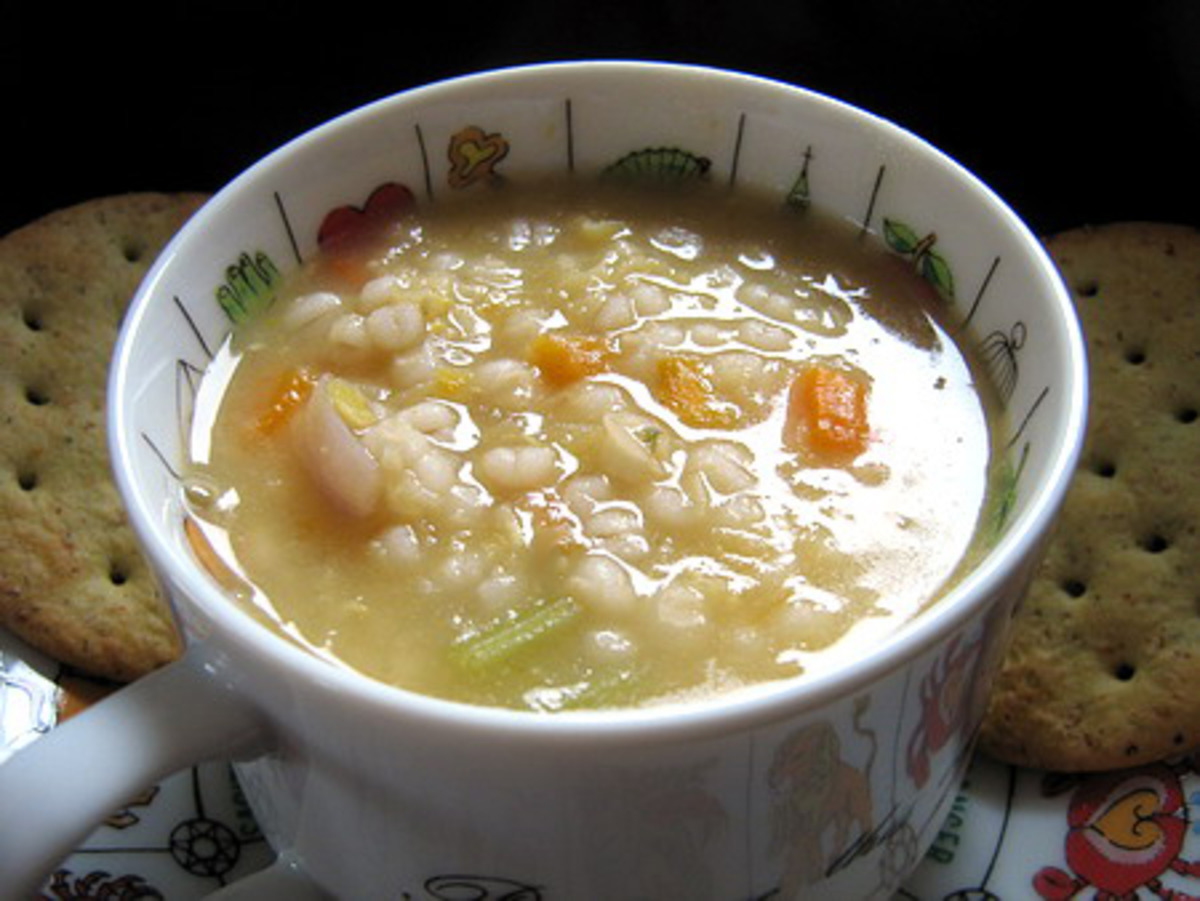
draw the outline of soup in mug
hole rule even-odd
[[[264,616],[314,652],[403,689],[470,703],[548,711],[675,702],[809,673],[856,654],[919,613],[953,584],[976,545],[987,505],[994,411],[978,367],[941,322],[944,302],[910,265],[852,226],[810,209],[802,214],[757,196],[696,188],[684,192],[557,185],[523,189],[510,185],[483,195],[414,208],[364,238],[327,247],[287,279],[271,306],[235,331],[202,381],[187,494],[199,526]]]

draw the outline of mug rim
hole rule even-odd
[[[764,76],[706,65],[638,60],[596,59],[521,64],[453,76],[387,95],[335,116],[280,145],[221,187],[166,245],[139,287],[122,324],[109,370],[107,420],[111,465],[126,512],[153,571],[172,589],[187,597],[178,602],[196,607],[222,631],[222,638],[306,680],[397,715],[514,736],[588,739],[676,737],[734,730],[738,724],[765,722],[807,711],[852,694],[914,660],[971,620],[1035,550],[1065,497],[1083,443],[1087,403],[1086,349],[1066,286],[1038,239],[1001,197],[948,154],[893,121],[821,92]],[[452,701],[385,684],[350,668],[321,658],[263,624],[229,600],[169,533],[133,478],[130,375],[129,359],[161,279],[195,234],[235,196],[286,160],[297,148],[357,124],[362,118],[388,115],[394,107],[479,84],[565,73],[598,72],[635,73],[663,72],[705,77],[798,95],[886,133],[932,157],[981,195],[995,217],[1005,219],[1047,286],[1047,303],[1062,336],[1061,383],[1069,389],[1065,421],[1060,422],[1046,478],[1031,489],[1028,506],[968,574],[943,597],[883,639],[873,642],[865,659],[841,662],[829,669],[682,703],[589,711],[534,712]]]

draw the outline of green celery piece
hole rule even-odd
[[[497,624],[471,637],[456,643],[451,650],[452,658],[461,665],[473,669],[485,668],[506,660],[518,651],[554,632],[571,622],[580,614],[581,609],[572,597],[564,597],[552,602],[540,603],[522,612],[514,619]]]
[[[629,706],[632,699],[642,678],[641,670],[636,668],[632,670],[622,670],[610,671],[593,677],[586,688],[563,705],[564,710],[593,709],[600,709]]]

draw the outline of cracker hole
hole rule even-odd
[[[1086,592],[1087,588],[1086,583],[1078,579],[1065,579],[1060,584],[1062,591],[1069,596],[1073,598],[1078,598],[1083,596]]]
[[[1132,347],[1126,349],[1124,357],[1125,361],[1130,365],[1139,366],[1146,362],[1146,353],[1142,348]]]
[[[115,586],[123,586],[129,581],[129,573],[127,568],[121,561],[110,561],[108,577],[111,583]]]
[[[1136,674],[1136,667],[1129,663],[1120,663],[1113,669],[1113,674],[1116,679],[1123,682],[1128,682],[1132,680]]]
[[[37,487],[39,480],[36,471],[26,469],[18,471],[17,476],[17,484],[20,489],[27,492],[32,491]]]
[[[136,263],[140,261],[144,254],[144,247],[131,241],[124,244],[122,250],[123,256],[126,261],[130,263]]]
[[[40,314],[34,310],[24,309],[21,314],[23,323],[30,331],[37,332],[43,330],[43,323]]]
[[[34,406],[43,406],[49,403],[49,396],[42,390],[32,386],[26,387],[25,396],[28,403]]]
[[[1183,407],[1176,411],[1175,416],[1178,423],[1185,424],[1191,424],[1196,422],[1198,415],[1197,409],[1193,407]]]
[[[1169,549],[1170,545],[1169,539],[1163,535],[1158,533],[1151,533],[1143,538],[1140,543],[1141,547],[1147,552],[1153,554],[1159,554],[1164,552]]]
[[[1093,279],[1089,279],[1076,284],[1074,288],[1076,294],[1082,297],[1095,297],[1099,292],[1099,285],[1097,281]]]
[[[1117,473],[1117,466],[1110,460],[1103,459],[1093,462],[1092,469],[1093,473],[1103,478],[1110,479],[1115,477]]]

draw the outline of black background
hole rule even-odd
[[[668,60],[729,67],[792,82],[853,102],[911,129],[951,154],[996,189],[1041,235],[1087,223],[1135,219],[1200,224],[1193,195],[1200,140],[1200,4],[1191,0],[1065,5],[1043,2],[756,0],[715,3],[674,0],[569,2],[558,0],[480,4],[457,1],[360,5],[319,0],[315,3],[203,4],[23,4],[0,27],[5,103],[0,139],[7,160],[0,234],[56,208],[104,194],[136,190],[215,190],[272,148],[339,113],[409,87],[467,72],[530,62],[608,57]]]

